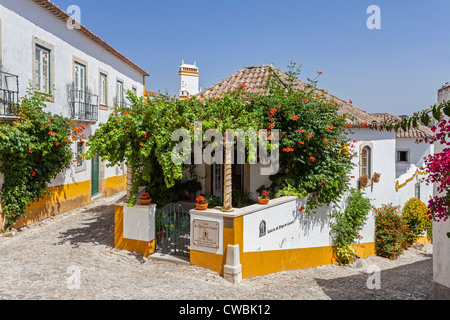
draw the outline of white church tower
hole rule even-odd
[[[179,99],[182,100],[187,98],[198,93],[199,91],[199,70],[194,61],[193,65],[184,63],[184,60],[182,60],[182,64],[179,69]]]

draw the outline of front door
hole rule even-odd
[[[92,168],[91,187],[91,196],[97,195],[99,192],[99,154],[97,153],[92,159]]]

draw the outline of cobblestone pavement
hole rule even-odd
[[[231,284],[212,271],[197,267],[143,258],[142,256],[113,248],[114,214],[114,202],[124,194],[120,194],[115,197],[98,200],[84,207],[48,219],[28,227],[21,228],[14,237],[0,236],[0,299],[73,299],[82,300],[86,299],[187,300],[272,300],[389,299],[414,299],[425,300],[432,299],[432,247],[428,245],[409,249],[397,260],[393,261],[379,257],[370,257],[363,260],[362,266],[344,267],[333,265],[288,271],[247,279],[236,285]],[[367,285],[375,283],[372,279],[378,275],[380,282],[380,288],[369,289]]]

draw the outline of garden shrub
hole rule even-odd
[[[375,247],[377,255],[391,259],[395,259],[404,251],[402,246],[406,239],[407,224],[400,211],[398,206],[394,206],[391,204],[381,206],[383,207],[376,209],[375,226]]]
[[[428,230],[429,224],[433,221],[429,219],[428,210],[427,206],[420,199],[412,198],[406,202],[403,208],[403,216],[407,224],[408,228],[406,234],[406,243],[410,244],[414,243],[420,236],[424,231]]]
[[[336,211],[332,216],[335,221],[330,223],[332,237],[336,252],[337,262],[341,264],[346,264],[352,262],[354,251],[352,245],[357,239],[361,239],[360,232],[363,228],[367,219],[371,206],[370,200],[364,196],[364,191],[357,189],[351,189],[347,200],[345,209],[342,211]]]

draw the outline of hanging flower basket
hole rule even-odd
[[[372,176],[372,181],[375,183],[379,183],[380,178],[381,174],[379,173],[374,173],[373,178]]]
[[[361,188],[365,188],[367,186],[369,179],[367,175],[365,175],[361,176],[358,180],[359,186]]]

